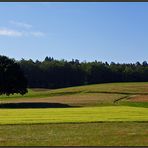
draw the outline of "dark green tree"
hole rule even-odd
[[[73,59],[70,61],[63,60],[58,60],[50,57],[46,57],[43,61],[39,61],[27,60],[22,59],[19,63],[24,74],[28,81],[28,87],[33,88],[58,88],[74,86],[82,85],[87,84],[91,84],[113,82],[137,82],[148,81],[148,65],[146,61],[145,61],[141,64],[140,62],[134,63],[123,63],[123,64],[111,62],[110,64],[106,62],[105,63],[97,61],[97,60],[93,62],[81,62],[78,60]]]
[[[27,93],[27,81],[18,63],[17,63],[12,59],[7,58],[9,57],[4,56],[0,56],[0,95],[4,94],[8,95],[16,93],[20,93],[22,95],[26,93]]]

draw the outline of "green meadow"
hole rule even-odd
[[[148,144],[148,123],[146,122],[142,122],[139,123],[135,122],[103,122],[99,123],[62,123],[58,124],[54,123],[50,124],[34,124],[26,125],[28,124],[8,125],[1,125],[0,128],[0,145],[3,146],[147,146]]]
[[[1,109],[0,112],[0,124],[18,124],[47,123],[71,123],[90,122],[109,121],[148,121],[148,110],[147,108],[133,107],[129,107],[120,106],[116,107],[94,107],[74,108],[70,108],[44,109]]]
[[[146,82],[131,82],[127,83],[123,82],[125,83],[115,83],[97,84],[83,86],[79,86],[66,88],[50,90],[46,89],[29,89],[28,93],[22,96],[21,95],[13,94],[15,95],[6,96],[4,95],[0,96],[0,100],[8,99],[25,98],[31,98],[42,97],[44,98],[53,96],[70,95],[87,93],[94,93],[119,94],[128,95],[141,94],[148,95],[148,83]]]
[[[58,89],[52,90],[35,88],[37,89],[28,89],[28,94],[23,96],[15,94],[10,96],[0,96],[0,146],[68,146],[101,146],[99,145],[108,146],[148,146],[148,132],[146,127],[148,127],[148,83],[144,82],[139,82],[135,83],[111,83],[90,85]]]

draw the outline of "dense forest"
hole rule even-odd
[[[122,64],[111,62],[110,64],[106,62],[104,63],[99,61],[89,62],[79,62],[79,60],[73,60],[69,61],[63,60],[57,60],[51,57],[47,57],[42,61],[25,60],[23,59],[19,61],[16,62],[20,64],[20,65],[23,72],[28,81],[28,87],[33,88],[57,88],[73,86],[89,84],[101,83],[116,82],[133,82],[148,81],[148,63],[145,61],[142,63],[139,62],[126,64]]]

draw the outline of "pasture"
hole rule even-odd
[[[23,145],[32,146],[53,146],[62,146],[71,145],[84,146],[88,145],[93,146],[105,145],[114,146],[148,146],[148,132],[146,127],[148,126],[148,83],[144,82],[138,82],[136,83],[112,83],[89,85],[51,90],[45,89],[29,89],[29,93],[23,96],[17,94],[9,96],[0,96],[0,136],[0,146],[25,146]]]
[[[27,125],[23,124],[15,125],[1,125],[0,128],[0,145],[3,146],[38,146],[147,146],[148,144],[148,124],[147,122],[143,123],[129,122],[104,122],[100,123],[71,123],[49,124],[33,124]]]
[[[4,109],[0,110],[0,124],[18,124],[47,123],[71,123],[90,122],[117,121],[148,121],[148,110],[147,108],[133,107],[126,107],[122,106],[114,107],[108,106],[110,107],[94,107],[74,108],[60,108],[54,109],[56,108],[48,109]]]

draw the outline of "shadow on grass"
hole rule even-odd
[[[35,102],[36,103],[32,102],[28,102],[26,103],[2,103],[0,104],[0,108],[15,108],[13,109],[18,108],[64,108],[77,107],[75,106],[71,106],[67,104],[57,103],[49,103]]]

